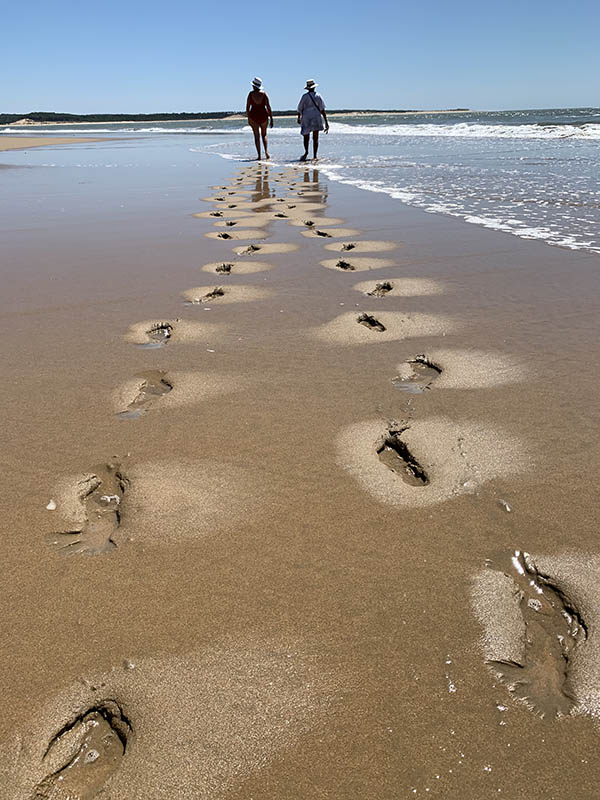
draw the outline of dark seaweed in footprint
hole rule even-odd
[[[229,220],[225,222],[226,226],[232,227],[238,224],[237,221]]]
[[[435,364],[423,354],[415,356],[415,358],[405,364],[406,370],[405,374],[395,377],[392,381],[393,385],[398,389],[412,393],[421,393],[428,389],[435,380],[442,372],[442,368]]]
[[[304,223],[305,226],[309,227],[313,227],[315,224],[316,223],[312,220],[305,220]]]
[[[33,800],[57,800],[71,798],[75,800],[90,800],[98,794],[105,783],[118,769],[126,753],[132,732],[132,725],[117,702],[107,699],[90,708],[58,732],[48,745],[42,761],[59,757],[64,752],[66,763],[44,778],[34,789]]]
[[[284,213],[275,213],[274,216],[278,218],[289,218],[287,217],[289,216]]]
[[[356,248],[356,243],[346,243],[342,244],[342,251],[350,251]]]
[[[217,217],[223,217],[223,212],[219,211],[212,211],[211,213],[210,211],[210,216]]]
[[[151,349],[161,347],[167,344],[172,335],[173,327],[170,323],[158,323],[152,327],[145,333],[148,337],[148,341],[140,345],[141,347]]]
[[[382,332],[386,330],[385,326],[378,320],[373,316],[369,314],[365,313],[361,313],[357,319],[357,322],[373,331]]]
[[[123,499],[129,484],[118,463],[110,463],[99,467],[83,479],[78,486],[79,500],[85,512],[85,520],[80,530],[53,533],[48,537],[49,543],[62,552],[69,555],[79,553],[96,554],[109,552],[117,546],[113,538],[121,524]]]
[[[315,229],[314,232],[315,235],[320,237],[329,238],[333,238],[331,234],[325,231],[319,229]]]
[[[124,411],[119,412],[118,416],[122,419],[133,419],[141,417],[148,411],[154,400],[172,391],[173,385],[165,379],[166,372],[159,370],[152,370],[145,373],[140,373],[137,377],[142,379],[137,395]]]
[[[235,264],[229,263],[222,263],[217,266],[215,270],[217,273],[226,274],[230,274],[234,265]]]
[[[429,479],[424,469],[412,454],[405,442],[401,439],[401,435],[407,428],[389,430],[382,444],[377,451],[380,461],[394,472],[399,474],[405,482],[413,486],[425,486],[429,484]]]
[[[379,297],[383,297],[387,294],[393,290],[393,285],[390,281],[385,281],[380,283],[376,283],[375,288],[368,292],[367,293],[368,296]]]
[[[288,207],[286,208],[291,209],[293,209],[297,206],[294,204],[290,204],[286,206]]]
[[[343,270],[348,271],[354,271],[356,267],[349,262],[342,259],[341,259],[337,261],[336,266],[337,267]]]
[[[221,239],[228,240],[233,238],[229,233],[225,232],[221,232],[217,234],[217,237]]]
[[[237,207],[237,204],[233,203],[234,204],[228,204],[227,208],[233,209]]]
[[[225,201],[226,198],[224,197],[215,197],[214,200],[220,202],[221,202]]]
[[[515,551],[507,568],[501,570],[514,581],[525,628],[524,645],[522,663],[507,661],[488,661],[489,664],[514,695],[523,701],[540,716],[550,718],[568,715],[576,702],[569,674],[573,652],[587,637],[587,627],[574,604],[550,577],[541,572],[527,552]]]

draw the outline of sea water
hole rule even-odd
[[[322,135],[319,154],[321,171],[332,180],[350,184],[366,192],[384,192],[397,200],[432,213],[451,215],[467,222],[559,246],[600,253],[600,108],[563,109],[431,114],[357,114],[332,118],[329,136]],[[143,159],[144,148],[161,142],[171,161],[183,158],[182,149],[198,160],[197,166],[205,165],[207,156],[218,156],[240,162],[256,157],[251,130],[239,120],[205,121],[193,122],[153,123],[27,127],[23,134],[115,136],[134,139],[141,148],[139,157]],[[273,165],[296,163],[303,150],[296,119],[275,118],[275,126],[269,133]],[[3,132],[14,136],[18,129],[5,128]],[[5,152],[0,160],[6,162],[9,155]]]

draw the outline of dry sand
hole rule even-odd
[[[0,653],[0,798],[131,800],[177,798],[380,800],[432,796],[446,800],[594,798],[600,776],[597,618],[599,446],[598,258],[524,241],[404,207],[380,195],[327,183],[312,166],[280,170],[260,163],[230,173],[232,163],[206,160],[206,185],[251,188],[241,217],[278,213],[306,190],[314,211],[326,208],[339,227],[362,232],[349,241],[402,243],[399,259],[347,255],[357,271],[376,270],[368,282],[337,267],[327,243],[280,217],[255,227],[273,237],[257,251],[236,245],[230,274],[214,273],[231,247],[203,235],[223,229],[196,198],[211,191],[181,173],[177,197],[170,196],[175,172],[153,173],[152,207],[124,180],[115,184],[128,221],[69,170],[52,172],[69,210],[57,221],[54,208],[44,208],[3,232],[2,353],[2,561]],[[510,564],[515,549],[534,554],[525,582]],[[23,170],[22,199],[40,192],[35,170]],[[384,324],[385,332],[356,322],[363,313]],[[369,290],[387,280],[392,290],[370,297]],[[226,291],[208,302],[186,304],[215,290]]]
[[[0,138],[0,152],[9,150],[20,149],[27,149],[33,147],[96,142],[106,141],[102,138],[47,137],[33,136],[10,136],[2,135]]]

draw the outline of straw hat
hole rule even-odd
[[[307,86],[303,87],[309,90],[316,88],[319,84],[314,81],[315,80],[310,79],[306,81],[306,85]]]
[[[256,77],[252,80],[252,86],[256,89],[261,89],[262,87],[262,81],[260,78]]]

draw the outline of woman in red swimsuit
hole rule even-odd
[[[268,96],[262,87],[262,80],[255,77],[252,83],[253,90],[248,94],[246,108],[248,122],[253,131],[257,153],[257,160],[261,160],[261,149],[260,142],[261,136],[266,158],[270,158],[267,145],[267,123],[270,122],[270,127],[273,128],[273,117]]]

